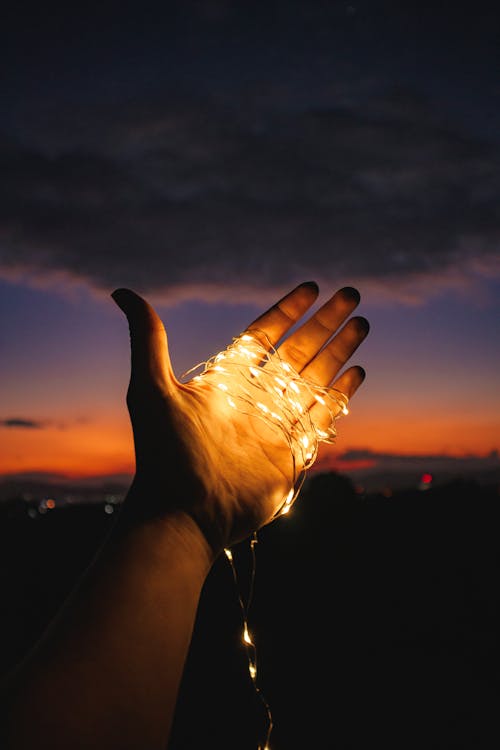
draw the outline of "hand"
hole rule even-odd
[[[132,517],[161,518],[186,515],[193,519],[208,542],[214,557],[223,549],[241,540],[271,520],[289,491],[293,480],[290,451],[284,440],[272,430],[255,429],[255,420],[239,411],[225,408],[215,389],[194,387],[193,382],[181,383],[173,374],[164,325],[150,304],[130,290],[119,289],[111,295],[128,318],[131,341],[131,375],[127,398],[134,436],[136,471],[133,487],[125,503]],[[289,362],[303,377],[322,386],[331,385],[351,398],[363,381],[365,372],[358,366],[342,369],[369,331],[369,323],[363,317],[349,317],[359,303],[359,293],[354,289],[347,287],[338,291],[309,319],[283,341],[279,348],[280,357]],[[317,284],[307,282],[298,286],[252,323],[247,330],[262,330],[275,346],[314,303],[318,295]]]
[[[97,556],[39,643],[2,688],[2,708],[7,716],[7,750],[31,747],[91,747],[96,750],[157,749],[167,747],[183,670],[204,582],[218,553],[269,522],[281,506],[294,478],[290,449],[284,436],[266,422],[231,408],[212,371],[205,372],[201,381],[179,382],[172,371],[164,326],[152,307],[133,291],[120,289],[112,295],[128,317],[131,340],[131,375],[127,398],[134,436],[137,471],[116,523]],[[322,386],[331,384],[351,398],[364,379],[361,367],[342,368],[368,333],[368,323],[361,317],[349,317],[360,301],[356,289],[342,288],[279,346],[280,357],[307,379]],[[263,333],[273,346],[285,337],[318,297],[317,285],[309,282],[298,286],[248,327],[255,337]],[[47,701],[58,695],[58,712],[51,711]]]

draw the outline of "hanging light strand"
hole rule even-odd
[[[273,727],[273,719],[270,706],[262,691],[258,681],[257,658],[257,649],[249,627],[249,611],[252,603],[256,569],[255,545],[259,542],[255,531],[250,540],[251,564],[249,591],[246,604],[242,596],[237,572],[232,551],[228,547],[224,551],[232,572],[242,616],[242,642],[245,648],[247,657],[249,674],[255,691],[264,709],[266,720],[266,728],[264,736],[264,742],[259,744],[258,750],[270,750],[269,742]]]
[[[263,331],[252,329],[235,338],[227,348],[185,373],[183,377],[191,376],[201,369],[201,373],[194,375],[190,381],[191,387],[213,387],[223,394],[228,407],[263,422],[281,434],[291,453],[292,465],[292,477],[291,488],[274,514],[274,518],[289,512],[300,491],[308,469],[316,460],[320,442],[334,444],[337,435],[336,420],[342,414],[347,414],[348,398],[343,392],[330,387],[323,387],[301,376],[289,363],[284,360]],[[273,726],[271,709],[258,684],[256,646],[249,628],[248,616],[253,594],[256,567],[255,548],[258,536],[255,532],[251,538],[251,567],[249,593],[246,604],[242,597],[232,551],[228,547],[224,551],[232,571],[242,615],[242,640],[246,650],[250,678],[265,710],[267,725],[264,742],[259,745],[258,750],[270,750],[269,742]]]

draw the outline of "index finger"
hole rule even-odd
[[[316,300],[319,292],[318,285],[313,281],[301,283],[256,319],[247,327],[247,331],[261,331],[265,333],[270,343],[275,346],[285,333],[300,319]]]

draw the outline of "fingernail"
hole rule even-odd
[[[365,335],[369,332],[370,328],[370,324],[368,320],[360,315],[352,320],[356,320],[357,324],[359,328]]]
[[[347,287],[343,287],[340,291],[346,296],[349,297],[357,303],[359,303],[361,298],[360,295],[359,291],[355,288],[354,287],[346,286]]]
[[[315,292],[319,292],[319,288],[318,284],[314,281],[308,281],[302,283],[301,286],[309,288],[315,291]]]

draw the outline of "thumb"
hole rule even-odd
[[[176,383],[172,368],[168,348],[167,336],[163,323],[151,305],[136,293],[128,289],[121,288],[114,291],[111,295],[115,302],[125,314],[129,325],[131,350],[131,379],[142,381],[150,380],[170,386]]]

